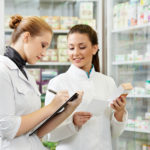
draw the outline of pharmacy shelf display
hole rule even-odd
[[[109,17],[107,20],[107,49],[108,47],[107,56],[107,69],[108,75],[112,76],[115,80],[118,85],[125,82],[131,82],[134,87],[127,97],[127,108],[129,117],[125,131],[121,136],[117,145],[116,149],[125,149],[136,150],[138,149],[142,150],[150,148],[150,135],[149,137],[150,129],[150,0],[112,0],[107,6],[107,13]]]
[[[49,24],[50,24],[53,30],[53,37],[51,45],[47,51],[45,56],[38,62],[34,65],[27,65],[27,69],[35,78],[39,87],[41,93],[45,93],[47,88],[48,81],[52,78],[61,73],[65,72],[69,67],[71,63],[69,61],[67,54],[67,34],[69,30],[73,25],[78,24],[87,24],[91,26],[96,30],[99,23],[99,17],[97,16],[100,16],[98,12],[99,2],[101,1],[93,0],[46,0],[32,1],[28,0],[22,1],[15,0],[15,1],[10,0],[6,0],[4,1],[5,5],[5,45],[8,45],[9,43],[12,31],[8,26],[9,20],[11,15],[14,14],[19,14],[23,16],[27,16],[34,15],[39,16],[43,19]],[[28,11],[25,10],[28,9]]]

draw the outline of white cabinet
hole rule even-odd
[[[150,142],[150,89],[150,0],[113,0],[107,4],[107,21],[107,30],[108,28],[107,41],[108,54],[107,57],[107,69],[108,75],[112,76],[115,80],[118,85],[125,82],[130,82],[133,84],[134,88],[130,93],[127,98],[127,109],[129,114],[129,118],[125,132],[121,136],[118,141],[117,146],[114,150],[144,150],[149,148]]]

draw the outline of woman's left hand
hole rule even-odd
[[[112,102],[111,106],[115,111],[116,112],[125,111],[126,101],[126,97],[122,96],[120,96],[120,97],[113,101],[113,104]]]
[[[113,104],[112,102],[111,107],[115,110],[115,114],[114,114],[116,119],[119,121],[122,121],[123,120],[123,116],[125,112],[126,104],[126,97],[124,96],[120,96],[120,97],[113,101]]]

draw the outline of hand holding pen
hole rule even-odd
[[[74,95],[72,96],[74,97],[70,97],[74,99],[73,100],[76,99],[75,101],[77,102],[72,102],[72,100],[70,101],[68,103],[69,105],[73,105],[71,106],[74,107],[72,106],[77,107],[81,102],[83,94],[83,91],[79,91]],[[48,89],[48,91],[56,95],[55,97],[56,97],[58,93],[59,96],[59,92],[61,94],[64,92],[68,95],[69,95],[67,91],[64,91],[57,92],[51,89]],[[67,98],[67,97],[66,96],[66,98]],[[65,103],[65,102],[64,101],[64,103]]]
[[[69,99],[69,95],[68,91],[63,90],[65,91],[61,91],[57,92],[51,89],[48,89],[49,92],[54,94],[55,96],[52,101],[51,103],[56,106],[53,107],[57,108],[56,107],[58,108],[62,105]]]

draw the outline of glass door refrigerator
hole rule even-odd
[[[123,133],[119,138],[116,145],[115,150],[150,150],[150,0],[112,0],[107,3],[107,74],[113,77],[115,81],[118,86],[123,83],[130,82],[134,87],[127,97],[127,102],[128,120],[125,131]]]

